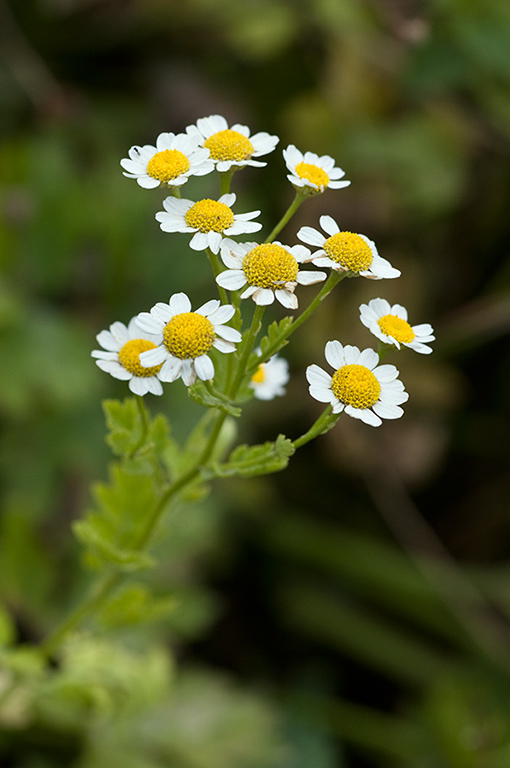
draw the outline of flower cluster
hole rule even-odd
[[[218,353],[232,356],[222,381],[223,395],[234,401],[241,391],[263,401],[284,395],[289,376],[288,362],[277,355],[290,336],[314,311],[342,278],[361,277],[376,280],[397,278],[401,273],[379,254],[374,242],[366,235],[342,229],[330,215],[321,215],[318,228],[303,225],[296,234],[300,243],[289,245],[275,239],[297,209],[307,198],[350,185],[331,156],[300,151],[291,144],[282,153],[296,198],[266,240],[238,242],[236,238],[261,231],[260,211],[234,212],[237,196],[229,190],[233,174],[246,166],[263,167],[266,163],[258,159],[273,151],[280,139],[266,132],[252,133],[246,125],[231,125],[219,114],[200,119],[180,134],[161,133],[153,145],[133,146],[121,163],[124,174],[146,189],[165,187],[169,193],[155,217],[163,232],[190,234],[189,249],[206,253],[212,266],[220,299],[212,299],[193,311],[191,301],[183,291],[172,294],[168,303],[158,302],[148,311],[139,312],[127,325],[117,321],[96,336],[102,349],[91,352],[99,368],[126,382],[134,395],[163,394],[163,384],[181,379],[189,387],[198,379],[214,386]],[[434,329],[428,324],[410,326],[406,308],[377,297],[360,307],[360,320],[378,341],[378,351],[345,345],[334,339],[325,344],[325,358],[333,370],[330,374],[314,363],[305,370],[311,396],[328,406],[323,419],[335,420],[341,412],[374,426],[403,415],[401,405],[409,399],[395,366],[381,363],[390,350],[407,347],[421,354],[430,354]],[[255,349],[264,309],[276,301],[289,311],[298,310],[297,287],[323,283],[312,302],[271,341]],[[193,176],[201,176],[218,172],[221,192],[217,198],[189,199],[181,197],[181,187]],[[244,328],[241,303],[250,297],[255,305],[250,327]]]

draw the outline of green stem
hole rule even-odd
[[[81,624],[84,619],[98,608],[106,597],[119,583],[122,579],[124,574],[117,570],[106,574],[97,582],[93,586],[87,598],[51,633],[46,638],[40,645],[40,649],[44,655],[48,657],[52,656],[69,633]]]
[[[113,569],[98,580],[92,587],[88,595],[83,601],[40,645],[40,650],[48,657],[52,656],[57,650],[68,634],[79,626],[87,617],[96,612],[107,597],[119,584],[127,574],[119,569]],[[140,551],[145,548],[157,527],[168,504],[181,490],[198,476],[201,468],[210,458],[227,414],[220,413],[204,450],[193,467],[169,486],[164,491],[155,505],[133,545],[133,549]]]
[[[234,398],[242,382],[246,372],[248,360],[253,349],[254,343],[261,326],[261,323],[265,308],[265,306],[256,304],[250,328],[244,341],[243,350],[239,363],[236,376],[228,393],[229,397]]]
[[[236,166],[232,166],[228,171],[223,172],[219,172],[220,180],[220,196],[222,196],[229,193],[231,184],[232,177],[236,169]]]
[[[206,252],[210,262],[215,279],[222,271],[219,260],[217,254],[214,254],[210,248],[206,248]],[[217,286],[221,300],[223,304],[228,304],[229,300],[225,289],[217,284]]]
[[[265,241],[265,243],[271,243],[278,234],[288,222],[306,198],[303,194],[297,191],[294,199],[289,207],[278,223]]]
[[[333,427],[337,421],[340,415],[332,413],[330,404],[327,407],[310,428],[307,432],[293,442],[294,447],[297,449],[301,447],[308,442],[323,434]]]
[[[141,418],[142,424],[142,432],[139,440],[135,446],[129,454],[129,458],[133,458],[143,445],[146,440],[148,432],[148,417],[147,410],[143,401],[143,397],[135,394],[135,400]]]
[[[345,277],[347,273],[332,270],[329,276],[316,296],[302,313],[295,319],[290,327],[279,335],[276,340],[268,349],[264,355],[259,358],[253,366],[249,369],[248,373],[254,372],[260,364],[266,361],[280,349],[288,338],[293,333],[303,324],[325,299],[337,284],[341,280]]]
[[[397,348],[392,344],[388,344],[379,340],[378,349],[379,361],[380,363],[392,352]]]

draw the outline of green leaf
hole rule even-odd
[[[205,407],[211,408],[215,407],[232,416],[239,417],[241,413],[241,409],[233,405],[231,400],[221,393],[208,388],[204,382],[198,380],[188,388],[189,396],[196,402]]]
[[[107,427],[110,430],[106,438],[107,443],[115,454],[123,456],[131,452],[139,442],[143,433],[143,426],[142,421],[138,407],[134,398],[127,398],[122,402],[115,400],[104,400],[103,405]]]
[[[90,567],[98,569],[112,565],[131,571],[149,567],[153,562],[148,556],[136,550],[134,543],[138,532],[147,516],[156,504],[158,496],[155,481],[151,475],[132,475],[117,463],[111,468],[111,482],[107,484],[97,484],[93,489],[97,509],[88,512],[84,520],[74,523],[74,533],[87,548],[86,561]]]
[[[119,589],[103,607],[99,617],[102,624],[108,628],[116,628],[154,621],[167,616],[177,607],[177,600],[173,595],[160,598],[153,596],[145,586],[138,584],[132,584]]]
[[[285,338],[295,319],[290,316],[286,316],[279,322],[275,321],[269,325],[266,336],[261,339],[260,344],[261,353],[263,357],[269,352],[274,354],[287,344]],[[257,355],[254,359],[250,361],[250,366],[255,364],[256,360],[261,355]]]
[[[242,445],[237,447],[231,454],[228,462],[222,464],[217,462],[213,463],[204,474],[206,478],[240,476],[247,477],[280,471],[286,467],[295,450],[292,441],[280,434],[275,442],[267,442],[263,444],[252,446]]]
[[[128,456],[136,450],[137,458],[148,458],[161,453],[164,449],[169,439],[170,427],[166,418],[163,414],[158,414],[151,420],[148,412],[143,404],[140,407],[144,409],[145,423],[139,406],[135,398],[127,398],[122,402],[115,400],[104,400],[103,405],[107,426],[110,430],[106,438],[108,444],[116,455]]]

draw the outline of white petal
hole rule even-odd
[[[179,292],[171,296],[169,302],[169,306],[172,312],[172,316],[179,314],[186,313],[191,311],[191,303],[187,295],[183,292]]]
[[[218,285],[230,291],[237,290],[244,286],[246,284],[247,280],[243,270],[235,269],[230,269],[221,273],[215,278]]]
[[[400,406],[386,403],[379,401],[372,407],[375,413],[382,418],[387,419],[394,419],[399,418],[403,415],[404,411]]]
[[[185,385],[189,386],[195,382],[196,376],[196,371],[192,360],[182,360],[181,377]]]
[[[145,395],[148,391],[147,381],[148,379],[144,377],[133,376],[129,383],[129,390],[135,394],[142,396]]]
[[[142,366],[147,368],[151,367],[156,366],[164,362],[168,357],[168,352],[164,346],[159,346],[154,349],[148,350],[144,352],[139,355],[139,359]]]
[[[325,357],[327,362],[336,370],[346,364],[344,349],[342,344],[336,340],[328,341],[325,347]]]
[[[215,331],[218,336],[232,342],[237,343],[241,341],[241,336],[240,332],[230,326],[220,325],[215,327]]]
[[[332,236],[340,232],[340,229],[338,225],[332,217],[328,215],[322,215],[319,220],[321,226],[328,235]]]
[[[375,374],[378,380],[382,383],[390,382],[395,380],[399,374],[398,369],[394,365],[388,364],[384,364],[377,367],[375,371]]]
[[[197,376],[204,381],[212,379],[214,376],[214,366],[210,358],[206,355],[202,355],[194,358],[194,364]]]
[[[298,273],[297,282],[302,285],[311,285],[324,280],[327,276],[326,273],[320,271],[302,270]]]
[[[306,372],[306,377],[310,385],[320,388],[329,389],[333,378],[325,371],[316,364],[312,364],[307,367]]]
[[[372,426],[381,426],[382,420],[374,412],[369,409],[357,409],[349,405],[345,406],[345,413],[352,417],[360,420]]]
[[[298,299],[292,291],[284,289],[277,289],[275,292],[275,297],[285,308],[293,310],[298,308]]]
[[[151,334],[156,335],[160,338],[163,330],[164,325],[161,321],[156,319],[148,312],[141,312],[135,319],[136,325],[144,332]]]
[[[236,348],[234,343],[228,340],[225,340],[221,338],[217,337],[213,343],[213,347],[217,349],[223,353],[229,353],[234,352]]]
[[[230,304],[226,304],[217,307],[217,309],[209,315],[209,320],[215,325],[221,325],[227,322],[234,316],[235,312],[235,308]]]
[[[367,348],[361,352],[357,361],[358,364],[365,366],[371,370],[375,368],[379,362],[379,357],[377,353],[373,350],[371,348]]]
[[[220,301],[218,299],[214,299],[207,302],[200,307],[196,311],[197,313],[207,317],[214,323],[214,322],[211,318],[211,316],[220,305]]]
[[[102,330],[96,337],[99,344],[106,350],[113,352],[118,352],[122,345],[118,340],[114,338],[110,331]]]
[[[99,359],[95,361],[97,365],[103,371],[108,373],[115,378],[121,380],[128,380],[131,378],[132,374],[128,371],[117,361],[103,360]]]
[[[298,239],[311,245],[316,246],[323,247],[326,238],[317,230],[307,226],[304,227],[301,227],[297,234]]]
[[[271,305],[274,301],[275,295],[271,289],[263,288],[257,288],[253,294],[253,299],[257,305],[264,306]]]
[[[164,364],[158,375],[160,380],[164,382],[172,382],[179,378],[181,372],[182,364],[182,360],[170,356]]]

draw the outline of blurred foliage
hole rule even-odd
[[[510,7],[505,0],[31,0],[0,2],[0,476],[0,761],[10,768],[104,767],[152,768],[506,768],[510,761],[510,540],[509,534],[510,270]],[[350,280],[285,349],[294,373],[286,398],[255,410],[244,440],[263,444],[281,432],[294,437],[306,430],[318,411],[306,392],[302,369],[320,358],[329,337],[367,346],[369,337],[355,322],[358,304],[380,295],[406,305],[416,322],[433,322],[438,340],[427,362],[402,354],[397,362],[411,397],[403,419],[376,430],[341,420],[327,436],[297,452],[284,473],[266,478],[230,478],[168,521],[155,548],[159,569],[132,577],[91,626],[69,643],[59,664],[49,667],[32,647],[81,597],[88,581],[70,525],[90,506],[89,485],[105,488],[110,449],[105,443],[100,399],[126,396],[124,384],[102,374],[89,358],[96,332],[184,289],[198,302],[210,298],[210,280],[201,255],[188,251],[186,235],[168,238],[152,220],[164,195],[147,193],[122,175],[118,163],[132,144],[152,143],[159,132],[178,130],[212,112],[281,136],[279,148],[262,171],[248,169],[233,180],[245,211],[260,207],[270,229],[292,198],[279,151],[289,143],[335,157],[353,183],[348,190],[315,198],[302,208],[282,236],[292,242],[298,227],[328,212],[352,230],[366,233],[403,275],[396,286]],[[177,384],[160,398],[177,440],[186,435],[201,409]]]

